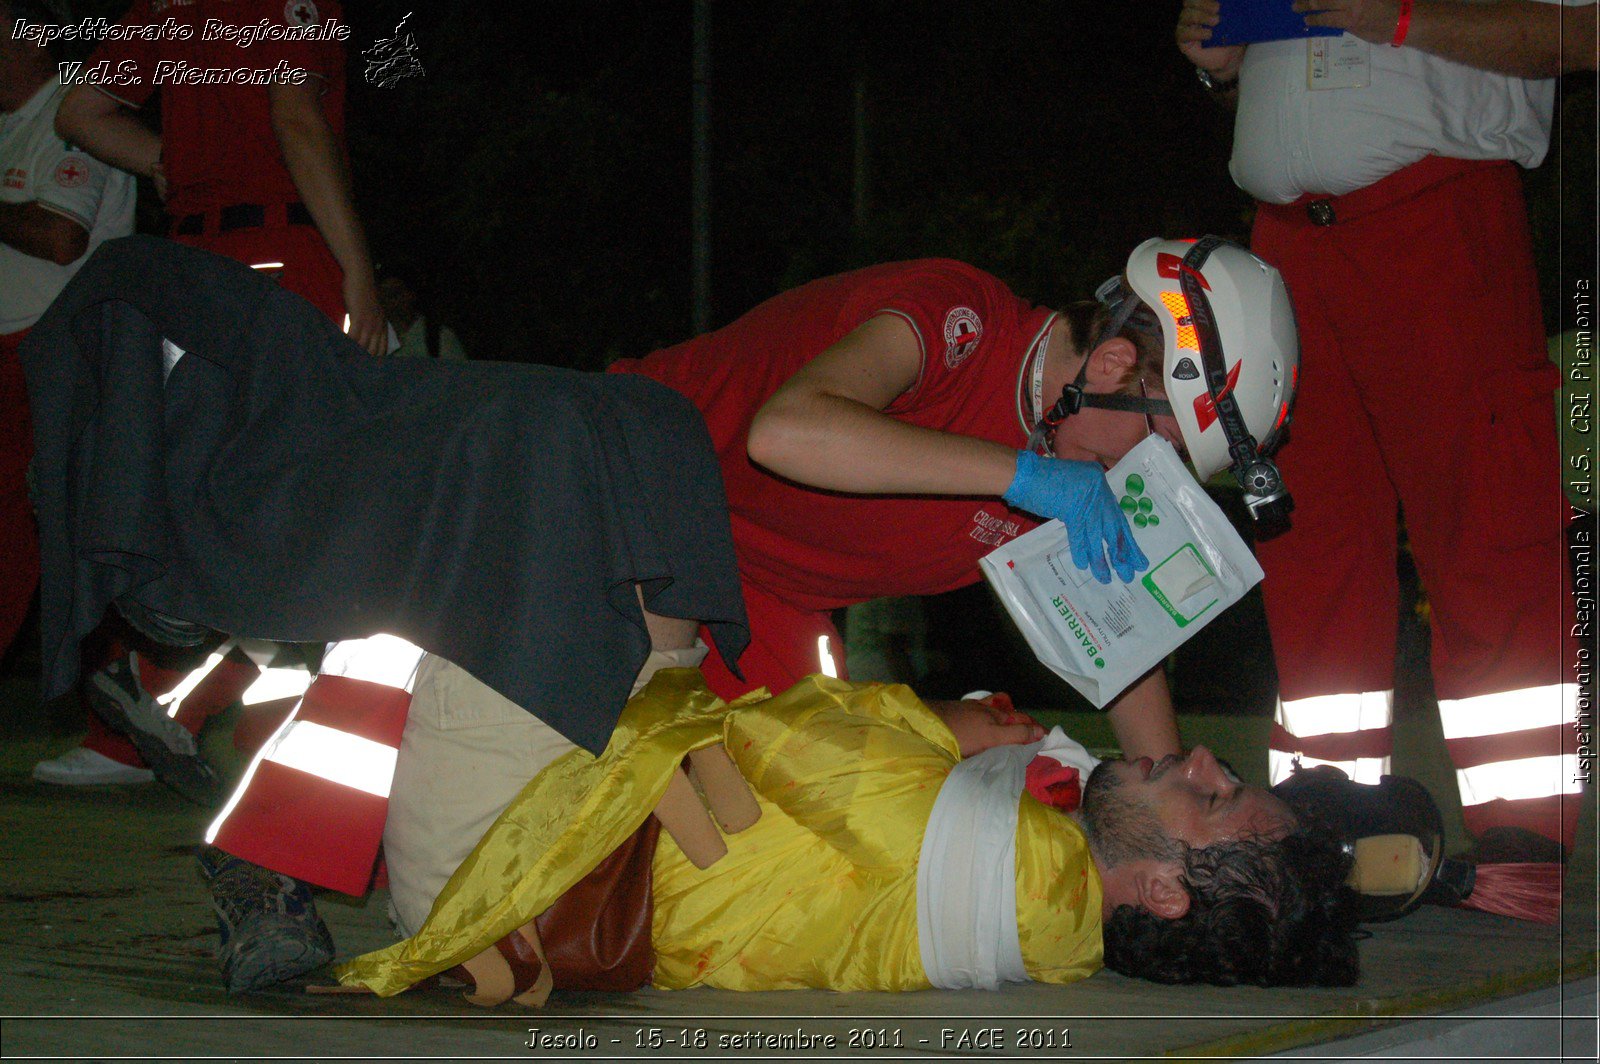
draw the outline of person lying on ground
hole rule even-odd
[[[1057,729],[1036,745],[1000,745],[965,760],[949,719],[901,685],[859,685],[813,676],[773,699],[758,692],[725,706],[690,670],[668,669],[629,704],[612,744],[599,759],[577,751],[553,762],[512,803],[450,880],[415,937],[341,966],[340,981],[391,995],[448,970],[475,984],[472,1001],[538,1004],[550,988],[631,988],[567,966],[571,939],[604,940],[604,927],[635,929],[609,970],[661,988],[896,990],[998,986],[1007,981],[1073,982],[1105,967],[1161,982],[1350,985],[1358,974],[1354,914],[1343,884],[1349,865],[1335,837],[1299,811],[1239,779],[1203,746],[1183,756],[1097,762]],[[651,845],[649,814],[687,753],[723,749],[756,796],[759,818],[725,837],[726,855],[700,868],[668,836]],[[595,885],[589,873],[629,842],[638,910],[623,913],[615,902],[576,916],[569,902]],[[987,712],[968,702],[956,714]]]

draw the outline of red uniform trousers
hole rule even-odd
[[[0,568],[0,656],[10,646],[27,615],[40,574],[37,531],[26,484],[26,472],[33,452],[31,423],[25,380],[17,350],[29,330],[24,330],[0,336],[0,541],[6,545],[7,561]]]
[[[700,667],[709,688],[716,696],[729,701],[755,688],[764,686],[777,695],[804,677],[820,673],[846,678],[844,643],[828,613],[806,610],[785,602],[772,593],[743,580],[741,584],[752,640],[740,657],[738,666],[746,679],[737,679],[725,664],[715,643],[703,629],[700,638],[713,648]]]
[[[269,207],[266,226],[216,232],[217,216],[209,211],[205,216],[205,230],[199,235],[174,237],[178,242],[212,251],[254,267],[281,262],[281,268],[263,268],[263,272],[275,277],[283,287],[304,297],[342,328],[345,311],[342,293],[343,272],[314,226],[287,223],[282,207]]]
[[[1548,360],[1519,174],[1512,165],[1429,158],[1360,191],[1330,200],[1333,222],[1318,225],[1304,204],[1259,207],[1253,249],[1283,272],[1295,306],[1301,337],[1301,378],[1291,437],[1279,460],[1296,504],[1289,533],[1261,544],[1266,608],[1280,675],[1279,721],[1273,732],[1274,780],[1283,776],[1289,755],[1385,770],[1392,740],[1387,713],[1394,683],[1398,603],[1396,564],[1399,508],[1431,611],[1432,666],[1441,716],[1470,831],[1515,824],[1572,845],[1576,811],[1573,651],[1563,634],[1566,506],[1560,488],[1552,398],[1559,378]],[[1341,722],[1314,718],[1338,699],[1363,699]]]

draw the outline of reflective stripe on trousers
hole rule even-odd
[[[1305,768],[1328,763],[1339,768],[1356,782],[1377,784],[1381,775],[1389,772],[1392,744],[1393,690],[1384,690],[1309,697],[1287,701],[1278,700],[1269,751],[1269,779],[1275,785],[1291,775],[1296,760]]]
[[[206,840],[231,854],[290,876],[351,894],[364,893],[370,881],[386,816],[389,791],[417,668],[425,652],[401,638],[380,635],[331,645],[318,674],[293,711],[253,760],[231,799],[207,831]]]
[[[1448,753],[1455,769],[1463,817],[1469,834],[1476,837],[1495,827],[1521,827],[1573,847],[1583,778],[1577,750],[1578,685],[1569,683],[1525,688],[1439,702],[1439,715]],[[1273,784],[1290,775],[1296,756],[1303,767],[1332,763],[1361,783],[1375,783],[1389,768],[1387,752],[1392,743],[1392,699],[1387,692],[1302,698],[1278,705],[1269,756]]]
[[[1546,798],[1581,793],[1576,737],[1578,685],[1566,683],[1439,702],[1441,726],[1452,760],[1464,809],[1501,799],[1511,801]]]

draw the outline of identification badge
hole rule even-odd
[[[1308,85],[1311,90],[1331,90],[1369,87],[1371,80],[1370,43],[1346,33],[1336,37],[1320,37],[1307,39],[1307,57]]]

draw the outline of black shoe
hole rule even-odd
[[[335,953],[330,933],[317,912],[308,885],[208,846],[198,854],[201,870],[210,887],[221,938],[218,950],[224,981],[230,993],[245,993],[264,989],[295,978],[328,963]]]
[[[86,686],[89,706],[112,730],[128,738],[158,779],[189,800],[204,806],[216,805],[221,795],[221,782],[216,772],[200,755],[193,735],[167,713],[138,682],[137,654],[129,653],[91,676]]]

